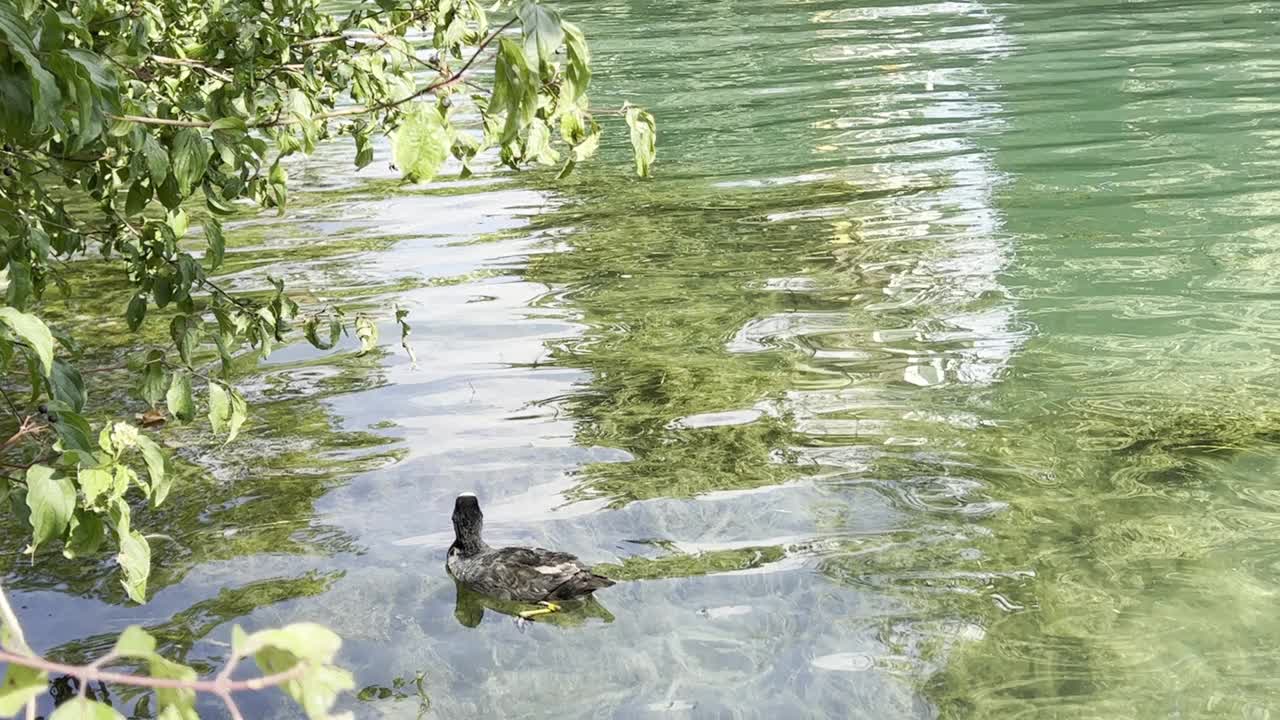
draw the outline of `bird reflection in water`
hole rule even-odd
[[[565,628],[582,626],[594,618],[610,624],[615,618],[593,595],[579,600],[559,601],[560,611],[525,619],[519,614],[537,606],[524,603],[501,600],[486,596],[468,588],[455,580],[457,594],[454,614],[459,623],[468,628],[479,626],[487,609],[512,618],[519,629],[524,630],[531,621]]]

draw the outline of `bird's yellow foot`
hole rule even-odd
[[[539,602],[538,605],[544,606],[538,609],[525,611],[519,613],[520,618],[527,619],[534,617],[553,613],[561,610],[560,606],[554,603],[546,601]]]

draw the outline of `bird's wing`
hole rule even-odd
[[[544,587],[548,592],[587,569],[578,558],[570,554],[539,548],[508,547],[497,550],[497,565],[506,568],[513,577],[511,579],[515,585]]]

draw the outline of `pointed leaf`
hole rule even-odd
[[[221,222],[215,218],[211,217],[205,221],[205,233],[208,243],[208,248],[206,256],[209,261],[209,270],[213,271],[220,267],[223,261],[225,253],[225,238]]]
[[[231,402],[227,391],[218,383],[210,382],[208,387],[209,399],[209,411],[208,416],[213,432],[218,433],[224,433],[231,417]]]
[[[140,326],[146,314],[147,306],[147,299],[145,294],[137,294],[131,299],[126,311],[126,320],[130,331],[136,331]]]
[[[150,569],[151,555],[149,545],[142,534],[132,529],[119,533],[119,544],[120,550],[117,559],[123,574],[121,583],[129,597],[135,602],[142,604],[146,602],[146,587]]]
[[[447,159],[452,142],[445,121],[436,108],[426,103],[415,103],[406,113],[403,121],[393,134],[392,139],[395,163],[409,182],[431,182]]]
[[[192,355],[199,343],[199,336],[200,324],[197,319],[183,315],[177,315],[170,322],[170,335],[183,363],[189,367],[192,363]]]
[[[142,212],[151,200],[153,193],[152,186],[141,179],[135,179],[131,185],[126,197],[125,211],[127,216],[133,216]]]
[[[32,553],[43,543],[50,540],[61,538],[66,531],[75,508],[76,494],[74,486],[68,478],[55,476],[55,469],[42,465],[34,465],[26,471],[27,490],[26,503],[30,511],[30,520],[33,530]]]
[[[164,352],[158,350],[154,350],[149,353],[143,374],[142,396],[153,408],[165,395],[166,389],[163,365]]]
[[[140,626],[132,625],[125,629],[118,638],[112,652],[122,658],[149,659],[154,653],[156,649],[156,640]]]
[[[247,419],[247,405],[245,400],[241,394],[233,389],[231,389],[231,412],[228,424],[228,436],[226,442],[230,444],[237,436],[240,428]]]
[[[0,321],[9,327],[12,333],[28,345],[36,354],[46,375],[52,373],[54,339],[46,324],[34,315],[22,312],[12,307],[0,307]]]
[[[553,10],[531,1],[527,1],[520,7],[518,12],[522,26],[525,51],[531,62],[535,63],[540,60],[549,63],[553,60],[555,53],[564,42],[565,34],[559,14]]]
[[[180,194],[184,196],[189,195],[193,188],[204,176],[210,155],[210,147],[196,128],[182,128],[175,137],[172,150],[172,169]]]
[[[143,138],[142,151],[151,180],[152,187],[158,187],[166,180],[170,170],[170,163],[168,154],[163,147],[152,134],[146,133]]]
[[[563,22],[562,26],[564,30],[568,61],[566,71],[566,79],[572,87],[570,96],[576,103],[584,96],[588,88],[592,74],[589,64],[590,60],[589,50],[582,31],[573,23]]]
[[[137,444],[143,454],[149,477],[153,506],[161,506],[169,491],[172,481],[171,475],[168,471],[168,458],[157,443],[146,435],[139,434],[137,438]]]
[[[630,138],[633,150],[637,175],[647,178],[650,174],[650,168],[656,157],[656,123],[653,116],[648,112],[636,107],[631,107],[626,110],[625,120],[630,129]]]
[[[88,422],[78,414],[68,409],[57,410],[57,420],[52,424],[62,444],[64,450],[78,452],[90,456],[95,452],[96,444],[92,440],[94,436]]]
[[[72,559],[96,553],[100,547],[105,537],[103,522],[100,516],[94,513],[83,510],[77,509],[72,517],[69,536],[63,551],[65,557]]]
[[[191,383],[189,375],[183,371],[177,371],[173,375],[166,397],[166,401],[170,413],[183,423],[190,421],[194,416],[194,407]]]
[[[53,369],[50,379],[50,384],[53,399],[66,403],[77,413],[82,412],[87,400],[87,395],[81,375],[76,367],[59,358],[54,361]]]

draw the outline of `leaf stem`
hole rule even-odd
[[[277,686],[300,676],[308,669],[307,663],[299,662],[289,669],[265,676],[236,681],[225,678],[218,678],[211,680],[185,680],[142,676],[99,669],[93,665],[68,665],[47,660],[43,658],[18,654],[0,649],[0,661],[53,673],[57,673],[74,677],[82,682],[97,681],[157,689],[180,689],[211,693],[223,697],[236,692],[260,690]],[[10,626],[16,628],[16,617]],[[4,609],[8,607],[8,602],[3,602]]]

